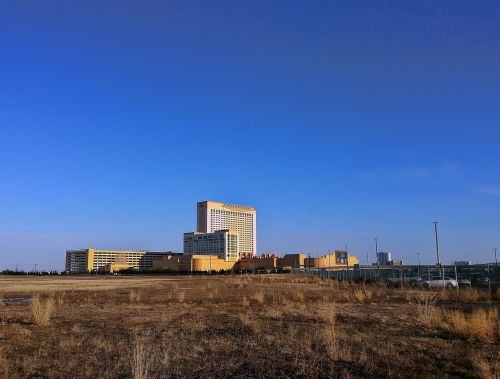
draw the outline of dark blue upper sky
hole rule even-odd
[[[39,263],[46,268],[63,266],[65,249],[86,247],[182,250],[182,232],[195,230],[195,202],[208,199],[256,206],[258,213],[258,251],[323,253],[346,245],[365,262],[367,252],[374,256],[373,234],[380,238],[380,249],[392,251],[396,257],[415,262],[417,251],[427,263],[434,260],[433,220],[439,220],[443,259],[493,260],[492,249],[500,246],[500,38],[497,2],[479,1],[408,2],[404,1],[134,1],[0,1],[0,268]]]

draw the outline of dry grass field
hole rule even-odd
[[[498,293],[492,295],[474,290],[427,292],[410,289],[390,289],[380,286],[343,283],[290,275],[188,277],[153,276],[28,278],[24,277],[0,277],[0,337],[0,378],[166,378],[175,377],[248,378],[305,377],[309,378],[352,377],[473,377],[500,378],[500,337]]]

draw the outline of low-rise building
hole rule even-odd
[[[304,259],[304,267],[309,268],[329,268],[348,267],[352,267],[360,262],[359,261],[358,258],[350,254],[344,250],[335,250],[334,252],[330,252],[320,257],[310,257]]]
[[[88,248],[90,249],[70,250],[66,251],[65,271],[69,273],[83,273],[101,270],[105,270],[109,264],[122,265],[140,270],[152,270],[153,266],[153,262],[160,259],[164,256],[173,253],[169,252],[132,251],[124,250],[103,250]]]
[[[237,271],[276,270],[280,270],[294,268],[328,268],[351,267],[358,263],[358,259],[354,256],[350,256],[347,251],[336,251],[322,257],[310,258],[305,258],[305,253],[295,254],[286,254],[282,257],[277,257],[273,254],[264,254],[260,257],[251,257],[246,255],[237,261],[228,261],[215,255],[201,255],[197,254],[173,255],[166,255],[160,260],[154,262],[153,269],[158,271],[185,272],[189,272],[202,271],[206,272],[215,271],[226,271],[230,270]]]
[[[165,256],[160,260],[154,262],[153,269],[159,271],[182,272],[202,272],[221,271],[232,270],[236,262],[232,261],[227,261],[215,255],[198,255],[177,255]]]

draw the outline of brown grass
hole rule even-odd
[[[241,300],[241,305],[245,308],[249,307],[250,306],[250,302],[246,296],[243,296]]]
[[[132,379],[147,379],[150,371],[150,352],[148,346],[145,342],[140,340],[136,340],[133,347],[132,355],[131,359]]]
[[[32,305],[27,301],[12,302],[0,308],[0,378],[102,378],[259,377],[292,377],[315,378],[364,377],[494,377],[497,368],[499,339],[498,331],[483,338],[486,323],[498,322],[497,316],[488,310],[499,306],[494,300],[482,304],[480,296],[466,294],[460,299],[452,290],[445,301],[439,293],[323,280],[305,276],[283,275],[256,276],[168,277],[116,277],[40,280],[36,287],[30,277],[28,286],[21,277],[18,284],[0,277],[0,285],[6,297],[25,299],[35,296],[41,308],[52,302],[51,315],[43,328],[33,322]],[[484,325],[470,336],[464,334],[463,322]],[[469,359],[471,351],[479,357],[477,361]],[[464,320],[452,312],[460,312]]]
[[[475,309],[469,316],[460,311],[454,311],[451,315],[451,325],[453,330],[460,335],[471,339],[475,339],[483,341],[490,340],[498,330],[498,313],[497,309],[492,309],[488,310],[482,309]]]
[[[178,290],[180,291],[176,292],[177,297],[177,301],[180,303],[183,303],[185,301],[186,295],[185,291],[181,290]]]
[[[416,309],[418,318],[420,322],[426,326],[431,327],[442,326],[442,316],[441,311],[436,305],[436,296],[432,294],[424,293],[420,293],[416,300]]]
[[[131,303],[132,302],[137,303],[141,301],[143,294],[141,289],[131,289],[129,293],[129,298]]]
[[[473,353],[471,356],[471,360],[473,365],[476,369],[478,375],[483,379],[500,379],[500,361],[498,358],[496,361],[490,362],[483,354],[479,353]]]
[[[52,314],[54,310],[54,302],[53,298],[48,298],[44,300],[39,298],[38,296],[34,296],[31,301],[31,310],[35,324],[39,326],[45,326],[49,325]]]
[[[252,294],[252,299],[256,302],[260,304],[264,303],[265,297],[264,292],[260,290],[257,291]]]

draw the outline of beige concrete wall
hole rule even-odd
[[[322,257],[306,258],[304,253],[298,254],[287,254],[282,258],[271,257],[265,258],[245,258],[241,259],[237,262],[227,262],[217,256],[199,255],[186,255],[166,256],[159,260],[153,262],[153,269],[158,270],[183,271],[183,272],[200,271],[241,270],[278,269],[289,267],[310,267],[314,268],[339,267],[346,267],[348,264],[337,264],[334,253]],[[357,257],[348,254],[349,267],[351,267],[358,263]]]
[[[231,270],[236,262],[227,262],[217,256],[199,255],[183,255],[181,256],[167,256],[158,261],[153,262],[153,269],[157,270],[184,271],[182,272],[201,271],[210,271]]]
[[[270,257],[268,258],[254,258],[248,259],[244,258],[239,260],[236,264],[234,268],[236,270],[252,270],[269,269],[273,269],[277,268],[277,263],[278,259],[275,257]]]
[[[357,257],[349,254],[347,258],[348,260],[348,264],[336,263],[336,257],[334,252],[331,253],[321,257],[304,258],[304,263],[305,267],[317,268],[338,267],[347,267],[347,266],[351,267],[360,262]]]
[[[279,267],[279,268],[290,267],[299,268],[304,266],[305,253],[300,253],[296,254],[285,254],[283,258],[280,258]]]

